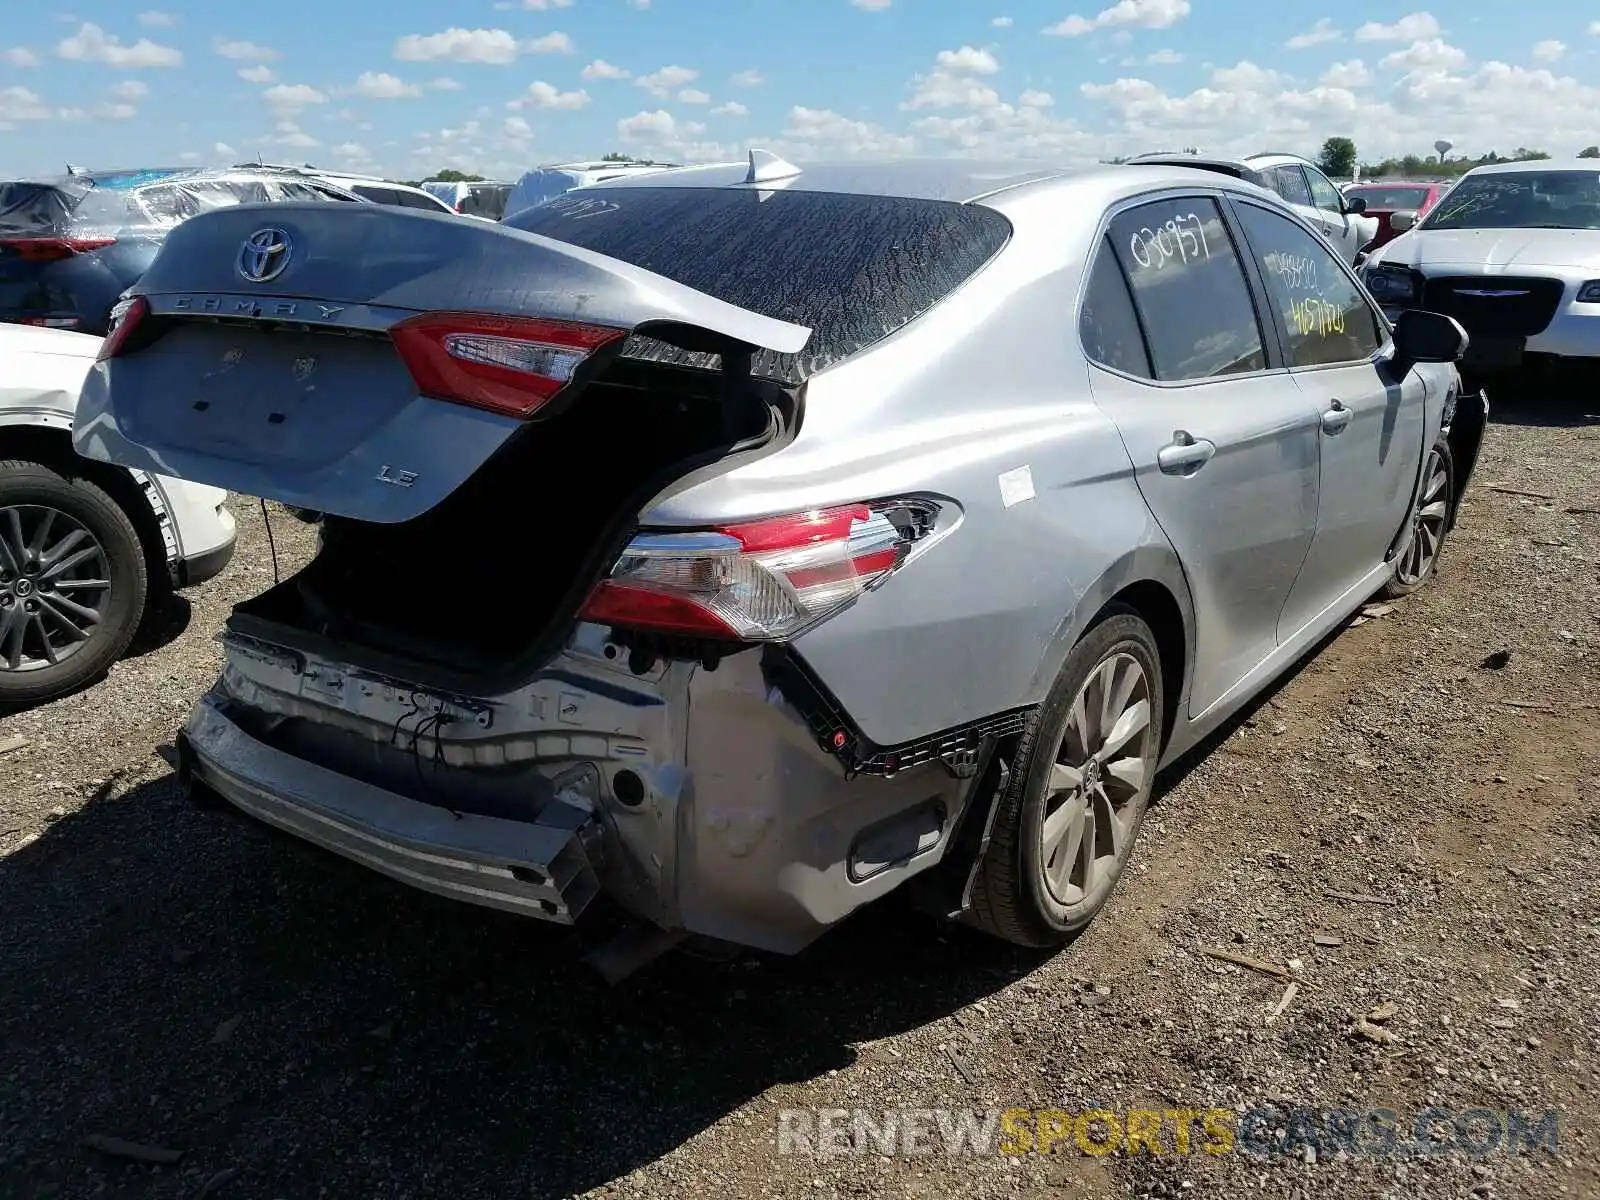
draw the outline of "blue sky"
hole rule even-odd
[[[281,0],[250,8],[215,3],[9,0],[0,40],[0,173],[58,172],[67,161],[95,167],[162,165],[255,157],[415,177],[444,165],[506,176],[526,166],[617,150],[682,160],[737,156],[752,142],[800,157],[979,154],[1073,161],[1193,144],[1211,153],[1286,148],[1312,154],[1328,135],[1353,135],[1365,159],[1426,147],[1447,136],[1464,152],[1532,145],[1567,155],[1600,138],[1600,23],[1571,3],[1516,5],[1459,0],[1437,13],[1363,1],[1327,17],[1239,0],[952,0],[481,0],[447,6],[419,1]]]

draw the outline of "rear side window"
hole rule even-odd
[[[1260,266],[1284,342],[1285,355],[1290,366],[1318,366],[1369,360],[1379,349],[1386,337],[1362,291],[1340,263],[1317,238],[1286,217],[1251,204],[1240,203],[1236,206],[1244,233]]]
[[[394,206],[401,203],[398,193],[392,189],[363,185],[353,185],[349,188],[357,195],[373,203]]]
[[[1085,353],[1091,361],[1141,378],[1152,378],[1148,354],[1128,287],[1108,239],[1096,255],[1085,292],[1080,319],[1080,333]]]
[[[1298,166],[1290,165],[1273,168],[1267,173],[1271,188],[1290,203],[1310,207],[1314,206],[1312,196],[1302,171]]]
[[[396,189],[395,193],[399,206],[434,212],[444,211],[444,206],[426,194]]]
[[[1341,196],[1337,188],[1317,170],[1305,169],[1305,174],[1309,184],[1313,203],[1319,209],[1333,213],[1342,213],[1343,205]]]
[[[750,311],[812,328],[812,337],[798,356],[758,352],[752,367],[758,374],[796,383],[902,328],[963,284],[999,251],[1010,236],[1010,223],[995,209],[946,201],[799,191],[618,187],[565,196],[509,216],[505,224],[625,261]],[[628,353],[687,365],[712,366],[715,358],[637,339]]]
[[[1263,341],[1251,295],[1237,254],[1214,199],[1190,197],[1145,204],[1118,214],[1111,223],[1109,237],[1126,274],[1147,338],[1156,378],[1165,381],[1197,380],[1265,369]]]

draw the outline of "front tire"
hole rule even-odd
[[[148,570],[141,542],[129,517],[111,496],[86,478],[69,477],[37,462],[0,460],[0,706],[41,703],[70,693],[101,677],[128,646],[143,617],[149,590]]]
[[[1058,947],[1085,928],[1106,903],[1124,871],[1147,808],[1160,755],[1165,709],[1159,651],[1149,625],[1133,610],[1118,605],[1073,648],[1047,698],[1025,728],[1007,790],[1000,796],[991,841],[979,869],[969,920],[990,933],[1024,947]]]
[[[1395,572],[1381,593],[1384,599],[1398,599],[1417,591],[1433,577],[1444,541],[1450,529],[1455,497],[1453,458],[1447,441],[1441,436],[1430,451],[1424,470],[1417,503],[1412,510],[1410,538],[1395,562]]]

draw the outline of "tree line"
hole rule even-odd
[[[1420,155],[1413,154],[1386,158],[1377,162],[1360,162],[1354,140],[1346,137],[1331,137],[1325,141],[1317,158],[1318,165],[1327,174],[1334,177],[1351,176],[1359,162],[1363,178],[1394,176],[1427,176],[1455,178],[1479,166],[1516,161],[1548,160],[1553,156],[1545,151],[1518,146],[1508,155],[1502,155],[1492,150],[1480,156]],[[1591,145],[1581,151],[1577,157],[1600,160],[1600,145]]]

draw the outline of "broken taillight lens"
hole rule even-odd
[[[448,312],[417,315],[394,326],[389,334],[421,394],[519,418],[528,418],[568,384],[579,365],[598,349],[625,336],[626,330],[558,321]]]
[[[150,312],[150,302],[143,296],[121,301],[111,309],[109,332],[102,342],[97,354],[97,361],[104,361],[118,356],[129,346],[129,341]]]
[[[607,577],[592,592],[582,611],[582,619],[621,628],[742,642],[769,642],[789,640],[843,609],[902,565],[913,546],[934,530],[937,506],[920,500],[913,502],[862,503],[685,533],[645,532],[631,541]]]
[[[88,238],[34,237],[0,239],[0,250],[10,252],[25,262],[42,263],[68,259],[80,254],[114,245],[117,239],[109,237]]]

